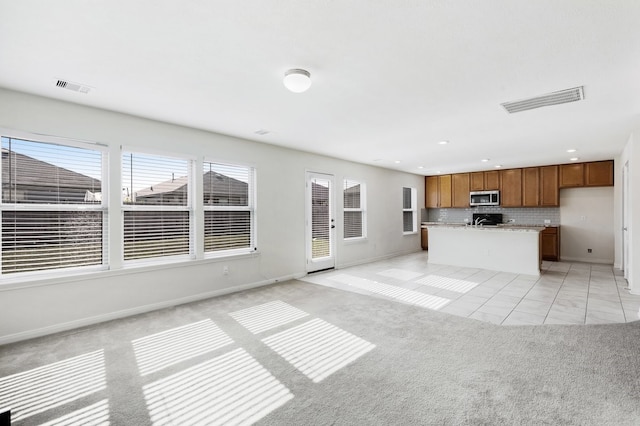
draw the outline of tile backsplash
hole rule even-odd
[[[511,220],[514,225],[545,225],[545,219],[551,222],[546,225],[558,226],[560,223],[560,207],[531,208],[504,208],[497,206],[481,206],[470,208],[438,208],[422,209],[421,216],[423,222],[464,223],[466,218],[470,223],[473,213],[503,213],[503,222],[507,223]]]

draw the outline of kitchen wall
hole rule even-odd
[[[614,187],[594,187],[592,188],[564,188],[560,192],[561,259],[567,261],[577,261],[612,264],[614,263]],[[592,253],[587,253],[590,248]]]
[[[338,190],[335,198],[337,231],[336,267],[362,263],[420,250],[420,234],[402,235],[402,187],[417,188],[417,206],[424,206],[424,177],[331,158],[103,110],[0,89],[0,128],[108,144],[111,170],[119,171],[120,146],[190,155],[204,155],[213,160],[252,165],[257,168],[257,254],[219,260],[199,260],[141,268],[121,269],[117,258],[112,260],[112,270],[70,277],[46,278],[33,281],[0,281],[0,344],[28,338],[186,302],[306,275],[305,236],[305,170],[334,174],[337,189],[345,177],[365,182],[368,238],[355,242],[342,241],[342,198]],[[120,241],[121,225],[118,197],[112,197],[109,232],[113,241]],[[112,177],[110,184],[115,188],[120,187],[119,180]],[[85,95],[69,92],[69,100]],[[223,275],[223,265],[228,265],[230,273]],[[111,253],[118,253],[119,247],[110,247]]]
[[[520,225],[543,225],[546,219],[550,221],[549,225],[560,225],[560,209],[556,207],[544,208],[504,208],[497,206],[479,206],[479,207],[460,209],[462,208],[436,209],[432,208],[426,209],[427,215],[423,221],[438,222],[464,223],[467,218],[470,223],[474,213],[503,213],[503,222],[507,223],[512,218],[513,224]]]

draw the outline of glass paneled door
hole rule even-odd
[[[306,229],[307,251],[307,271],[311,272],[335,267],[334,251],[335,229],[333,201],[333,175],[307,172],[306,185]]]

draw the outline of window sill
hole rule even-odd
[[[208,257],[201,259],[188,259],[182,258],[171,261],[164,259],[160,261],[138,262],[132,264],[128,264],[119,269],[96,269],[77,271],[61,271],[52,276],[51,271],[47,271],[49,274],[46,278],[39,274],[33,275],[26,277],[13,277],[0,279],[0,292],[35,287],[63,284],[82,281],[107,278],[131,274],[143,273],[152,271],[190,267],[232,260],[255,257],[261,254],[258,250],[252,252],[248,252],[222,256]]]
[[[414,231],[410,232],[403,232],[403,236],[416,235],[418,234],[418,231]]]
[[[343,239],[343,243],[346,245],[357,244],[366,243],[368,242],[368,238],[366,237],[359,237],[355,238]]]

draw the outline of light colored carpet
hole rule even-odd
[[[116,425],[250,423],[269,425],[454,425],[461,424],[640,425],[640,322],[610,325],[564,326],[498,326],[358,294],[296,281],[291,281],[33,340],[0,347],[0,407],[12,405],[17,424],[65,424],[65,417],[83,416],[83,423]]]

